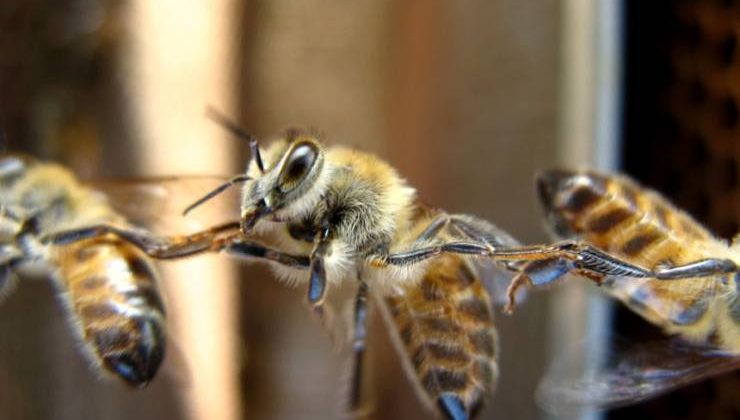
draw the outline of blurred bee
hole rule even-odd
[[[548,223],[557,237],[585,240],[617,258],[648,270],[651,274],[643,278],[625,278],[630,276],[592,276],[607,293],[650,322],[694,345],[652,347],[650,351],[631,349],[622,356],[618,366],[573,385],[584,392],[576,397],[590,404],[616,406],[643,400],[683,384],[738,367],[740,358],[735,357],[740,351],[740,298],[738,294],[740,251],[737,241],[731,245],[715,237],[686,213],[676,208],[657,193],[642,187],[626,177],[587,172],[552,171],[543,173],[538,179],[539,198],[545,210]],[[533,284],[526,276],[520,276],[511,283],[510,294],[523,284]],[[560,397],[564,391],[553,393]],[[564,386],[553,383],[553,387]]]
[[[542,259],[567,259],[575,270],[588,271],[591,266],[607,272],[609,267],[639,269],[626,264],[616,265],[610,256],[571,243],[552,246],[521,246],[504,232],[489,223],[467,215],[453,215],[419,204],[415,191],[387,163],[370,154],[341,147],[325,147],[316,134],[303,130],[288,130],[261,152],[257,141],[217,113],[211,115],[232,132],[250,141],[252,157],[246,172],[233,178],[184,209],[186,214],[231,187],[242,183],[240,218],[191,235],[166,237],[104,223],[47,236],[46,242],[62,245],[110,233],[141,248],[151,257],[164,259],[179,258],[205,252],[225,252],[232,255],[271,262],[278,276],[294,283],[307,283],[307,301],[316,314],[325,321],[332,315],[324,304],[328,286],[355,280],[359,284],[354,311],[353,348],[355,371],[350,406],[356,413],[361,403],[360,381],[365,344],[365,321],[370,288],[392,323],[399,349],[423,400],[450,419],[465,419],[474,414],[497,380],[497,346],[490,299],[481,281],[490,281],[495,266],[517,271],[521,262]]]
[[[69,313],[72,327],[83,342],[85,351],[95,365],[111,373],[131,386],[144,387],[157,372],[165,352],[165,311],[158,292],[157,277],[148,257],[138,248],[112,234],[105,234],[64,245],[51,244],[43,239],[46,235],[99,223],[110,223],[119,226],[129,226],[123,217],[113,211],[101,194],[81,185],[70,171],[58,165],[38,162],[28,157],[7,155],[0,158],[0,293],[7,293],[19,272],[40,267],[52,278]]]

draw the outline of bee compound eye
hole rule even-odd
[[[308,143],[304,143],[297,146],[292,150],[280,175],[279,179],[279,183],[283,191],[288,191],[296,186],[307,176],[314,164],[318,155],[318,151],[315,145]]]

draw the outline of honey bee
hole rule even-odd
[[[116,376],[131,386],[144,387],[156,374],[165,354],[165,311],[158,290],[157,275],[149,259],[140,249],[112,234],[106,234],[88,238],[65,245],[52,244],[44,240],[44,236],[97,223],[109,223],[128,227],[127,221],[109,206],[101,194],[81,185],[70,171],[58,165],[40,162],[25,156],[6,155],[0,158],[0,294],[9,291],[18,274],[39,267],[51,277],[70,316],[72,328],[82,340],[84,351],[95,366]]]
[[[495,266],[507,271],[529,270],[521,263],[536,260],[568,261],[568,270],[587,272],[593,268],[603,274],[613,269],[642,271],[591,247],[573,243],[550,245],[520,246],[511,236],[486,221],[467,215],[450,214],[421,205],[414,189],[387,163],[371,154],[339,146],[325,146],[316,132],[291,128],[261,151],[257,140],[214,111],[210,115],[235,134],[249,141],[252,156],[245,173],[236,176],[184,209],[186,214],[233,186],[242,185],[239,218],[190,235],[159,236],[106,223],[61,232],[44,238],[48,243],[63,245],[110,233],[138,247],[155,259],[180,258],[206,252],[224,252],[230,255],[269,262],[279,277],[291,283],[307,284],[306,302],[324,322],[332,316],[325,303],[328,288],[352,280],[358,285],[354,311],[352,344],[355,374],[349,409],[357,413],[361,398],[360,382],[365,348],[365,321],[369,294],[387,313],[405,366],[426,404],[450,419],[469,419],[493,389],[497,379],[497,342],[490,299],[482,284],[491,280]]]
[[[678,209],[657,193],[642,187],[626,177],[588,172],[550,171],[540,175],[537,182],[540,201],[545,209],[548,224],[558,237],[584,240],[619,259],[649,271],[648,276],[591,276],[610,295],[653,324],[693,345],[652,347],[649,351],[633,348],[621,356],[620,365],[571,385],[582,392],[577,398],[590,404],[616,406],[643,400],[684,384],[740,366],[740,299],[738,292],[740,249],[737,240],[731,245],[718,239],[686,213]],[[521,275],[511,283],[510,294],[523,284],[533,283]]]

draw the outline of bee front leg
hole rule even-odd
[[[318,235],[318,239],[310,258],[310,276],[307,296],[309,304],[318,309],[323,303],[326,293],[326,273],[325,258],[330,246],[329,235],[330,237],[330,228],[322,228]]]
[[[310,268],[310,257],[303,255],[288,254],[265,246],[256,242],[241,239],[237,239],[224,244],[220,250],[237,257],[263,259],[293,268],[306,269]]]
[[[239,222],[231,222],[189,235],[166,237],[157,236],[143,230],[127,229],[117,227],[110,225],[98,225],[50,234],[42,238],[43,242],[61,246],[85,239],[111,234],[139,248],[149,256],[156,259],[175,259],[188,257],[208,252],[225,252],[234,256],[268,260],[283,265],[295,268],[308,268],[310,260],[308,256],[288,254],[268,247],[257,242],[246,240],[239,230]]]
[[[95,225],[52,233],[44,236],[40,239],[44,243],[56,245],[66,245],[79,241],[99,237],[110,234],[139,248],[152,258],[161,259],[176,259],[191,256],[210,251],[219,251],[236,238],[239,228],[239,222],[229,222],[194,234],[178,236],[158,236],[144,230],[131,228],[124,228],[106,224]]]

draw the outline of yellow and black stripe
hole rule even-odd
[[[479,409],[485,396],[492,393],[498,377],[498,369],[496,361],[498,347],[491,306],[487,292],[465,258],[457,255],[443,255],[433,261],[419,283],[406,288],[404,295],[392,297],[386,299],[406,352],[420,384],[426,393],[449,418],[469,418]]]

